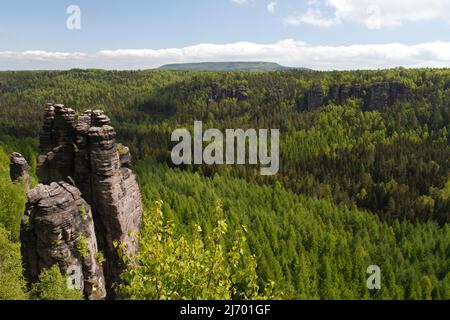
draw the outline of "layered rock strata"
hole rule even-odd
[[[400,82],[393,81],[391,82],[379,82],[373,83],[367,86],[363,86],[359,84],[333,84],[329,86],[326,94],[321,86],[317,84],[312,85],[310,89],[305,93],[303,101],[298,102],[299,108],[303,110],[314,110],[328,104],[343,104],[350,98],[362,99],[363,103],[363,110],[384,110],[398,101],[406,101],[412,97],[412,90],[406,85]]]
[[[48,216],[50,220],[76,215],[76,208],[62,209],[60,201],[73,197],[72,202],[80,202],[74,195],[79,195],[80,199],[85,202],[82,206],[92,208],[92,227],[95,231],[93,248],[98,247],[105,257],[103,268],[106,290],[110,299],[114,297],[113,284],[120,281],[120,275],[123,269],[115,244],[123,244],[131,254],[136,250],[135,234],[139,229],[142,212],[142,206],[140,192],[135,176],[130,168],[131,156],[128,148],[116,143],[116,133],[107,116],[100,110],[88,110],[77,117],[74,110],[60,105],[48,104],[45,110],[43,127],[40,139],[40,152],[37,165],[37,174],[41,185],[29,192],[29,220],[33,224],[35,217]],[[23,252],[25,260],[35,260],[32,252],[44,250],[43,256],[48,257],[44,247],[54,238],[48,239],[50,233],[41,228],[36,231],[35,238],[28,239],[27,246],[37,249]],[[38,264],[36,271],[29,270],[37,265],[33,263],[26,266],[30,282],[36,280],[36,274],[48,263]],[[33,244],[33,239],[42,238],[41,245]],[[51,204],[49,208],[39,205],[41,201]],[[76,224],[72,233],[79,232],[80,225]],[[59,189],[60,195],[48,197]],[[29,235],[24,231],[24,243]],[[82,231],[91,227],[83,224]],[[85,290],[86,296],[91,297],[90,292]],[[63,190],[70,190],[70,195],[63,192]],[[58,261],[63,270],[65,265]],[[58,229],[58,224],[51,229]],[[46,262],[55,262],[47,259]],[[67,210],[73,213],[68,214]]]
[[[36,282],[42,270],[47,269],[57,264],[64,273],[68,274],[73,281],[73,287],[81,289],[88,300],[102,299],[106,297],[105,281],[98,251],[91,208],[87,202],[82,198],[79,190],[74,186],[64,182],[58,183],[54,182],[49,185],[39,185],[27,193],[28,201],[25,215],[22,220],[21,233],[22,252],[25,274],[30,283]]]

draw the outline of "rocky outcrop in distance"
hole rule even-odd
[[[324,104],[324,93],[321,85],[313,85],[310,90],[306,93],[306,108],[307,110],[311,110],[319,108]]]
[[[135,176],[130,168],[131,162],[131,155],[128,148],[115,142],[116,133],[109,118],[100,110],[88,110],[77,116],[74,110],[61,105],[48,104],[45,109],[43,126],[40,138],[39,154],[37,162],[37,175],[41,184],[28,192],[27,210],[22,226],[23,258],[25,262],[26,275],[30,283],[36,282],[38,273],[52,264],[58,263],[62,271],[66,272],[69,264],[73,263],[82,267],[84,279],[84,294],[89,299],[101,299],[105,290],[108,298],[114,298],[113,284],[120,282],[120,275],[124,268],[117,252],[116,243],[123,244],[132,255],[136,250],[135,233],[139,230],[142,213],[142,205],[140,192]],[[76,250],[77,235],[82,235],[89,253],[81,256]],[[105,261],[100,266],[93,257],[98,255],[104,255]]]
[[[379,83],[375,83],[370,86],[367,93],[365,101],[365,110],[382,110],[393,105],[397,101],[406,101],[411,94],[411,89],[404,84],[400,82],[383,82]]]
[[[235,87],[230,88],[226,88],[222,87],[219,83],[213,83],[211,86],[211,94],[208,95],[208,102],[220,101],[221,100],[229,98],[234,98],[238,100],[236,101],[246,101],[250,98],[246,88],[242,85],[239,85]]]
[[[334,84],[330,85],[328,89],[328,93],[325,93],[321,85],[316,84],[311,86],[304,96],[304,100],[299,103],[299,108],[303,110],[313,110],[328,104],[344,104],[348,99],[352,98],[363,99],[363,110],[384,110],[398,101],[406,101],[411,97],[412,91],[408,86],[400,82],[392,81],[394,82],[377,82],[365,87],[359,84],[354,84],[350,85],[344,84],[340,85]]]

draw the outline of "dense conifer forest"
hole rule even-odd
[[[0,299],[77,299],[73,292],[65,292],[63,275],[51,269],[40,277],[41,282],[32,288],[25,288],[20,257],[19,227],[26,201],[24,185],[11,182],[9,175],[9,154],[14,151],[22,153],[31,165],[32,185],[39,183],[35,175],[37,149],[44,107],[47,102],[62,103],[80,112],[86,109],[101,109],[108,113],[118,134],[117,140],[130,147],[145,206],[144,220],[149,224],[141,230],[144,243],[138,255],[142,260],[142,269],[125,271],[122,292],[134,299],[207,298],[379,299],[450,299],[450,82],[450,71],[446,69],[398,69],[378,71],[325,72],[294,70],[267,72],[228,72],[71,70],[63,71],[0,72]],[[280,128],[280,171],[276,176],[263,177],[256,166],[192,165],[175,168],[170,159],[172,131],[177,128],[191,129],[195,120],[203,121],[205,127],[223,130],[229,128]],[[382,271],[382,289],[373,291],[366,288],[368,265],[379,265]],[[218,258],[218,266],[209,272],[208,282],[203,277],[205,270],[197,266]],[[193,268],[190,276],[207,285],[200,288],[191,285],[182,271],[187,267]],[[183,249],[218,253],[190,256],[174,249],[179,246]],[[157,240],[147,237],[161,228],[166,237]],[[163,280],[162,289],[154,293],[149,285]],[[151,255],[158,261],[159,269],[143,257]],[[148,288],[138,280],[149,278]],[[166,250],[150,249],[161,246]]]

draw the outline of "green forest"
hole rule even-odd
[[[80,295],[66,290],[64,277],[54,268],[42,272],[39,283],[28,289],[23,278],[20,254],[19,228],[26,202],[25,187],[20,183],[12,183],[9,176],[9,156],[14,150],[24,155],[31,167],[33,185],[39,183],[34,172],[44,109],[47,102],[61,103],[80,112],[89,109],[102,109],[109,115],[117,132],[117,140],[130,147],[145,209],[140,239],[143,244],[136,257],[123,257],[127,262],[136,258],[142,267],[124,272],[121,291],[132,299],[450,299],[450,72],[446,69],[397,69],[375,71],[321,72],[306,70],[288,70],[268,72],[203,72],[156,70],[140,71],[114,71],[92,70],[0,72],[0,299],[79,299]],[[171,134],[175,128],[192,128],[194,121],[202,121],[206,128],[280,129],[280,170],[276,176],[261,176],[255,165],[192,165],[176,167],[171,162]],[[369,290],[366,285],[369,265],[379,265],[382,273],[381,290]],[[219,261],[213,268],[202,268],[212,261]],[[165,235],[157,239],[152,238],[153,233]],[[191,282],[205,284],[199,287]]]

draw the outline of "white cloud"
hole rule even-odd
[[[274,2],[270,2],[267,6],[267,10],[271,13],[275,13],[276,5],[277,7],[277,3],[275,0]]]
[[[21,52],[7,51],[0,51],[0,59],[16,59],[45,61],[46,60],[63,60],[72,59],[81,60],[89,57],[89,55],[85,53],[75,52],[71,53],[63,52],[58,52],[36,51],[25,51]]]
[[[411,67],[450,67],[450,42],[432,42],[409,45],[398,43],[339,46],[317,46],[309,45],[303,42],[289,39],[270,44],[260,44],[248,42],[242,42],[227,44],[212,44],[208,43],[179,48],[172,48],[155,50],[151,49],[142,49],[104,50],[92,54],[77,52],[72,53],[66,52],[24,51],[25,52],[0,51],[0,70],[91,68],[116,69],[145,69],[158,67],[164,64],[171,63],[214,61],[267,61],[276,62],[288,66],[305,67],[320,70],[369,69],[389,68],[398,66]]]
[[[336,17],[332,18],[327,18],[323,17],[321,12],[319,10],[312,8],[308,8],[307,13],[300,15],[292,15],[287,17],[283,19],[284,23],[294,25],[299,25],[303,23],[321,27],[330,27],[341,23]]]
[[[397,27],[406,22],[415,22],[440,19],[450,21],[450,1],[446,0],[341,0],[312,0],[308,2],[308,9],[306,13],[301,14],[288,17],[284,20],[286,23],[295,24],[305,23],[324,27],[328,27],[345,22],[351,22],[363,24],[370,29],[376,29],[384,27]],[[333,18],[324,18],[325,13],[331,11]]]
[[[249,1],[252,1],[250,0],[230,0],[233,2],[237,4],[241,5],[249,3]]]

